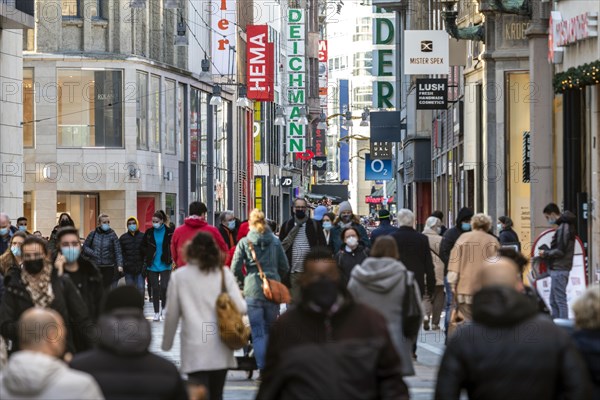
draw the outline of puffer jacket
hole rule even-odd
[[[54,269],[51,278],[51,282],[54,294],[54,299],[49,307],[61,315],[67,326],[67,349],[72,352],[80,351],[89,349],[93,345],[95,327],[91,320],[86,306],[75,285],[68,276],[59,277]],[[0,307],[0,334],[6,338],[12,340],[14,345],[13,350],[18,350],[18,322],[23,312],[35,305],[21,278],[21,270],[13,267],[6,276],[4,281],[5,291]],[[74,334],[82,340],[77,348],[73,339]]]
[[[242,238],[237,244],[231,265],[231,268],[239,282],[244,282],[244,294],[246,298],[261,299],[265,299],[262,288],[262,282],[260,278],[257,265],[253,258],[249,247],[248,242],[252,243],[255,250],[256,256],[265,274],[269,279],[273,279],[280,282],[285,277],[289,270],[288,260],[279,239],[268,229],[262,234],[252,229],[246,237]],[[245,263],[247,274],[245,277],[242,270],[243,263]]]
[[[89,234],[86,239],[83,246],[83,253],[99,268],[110,266],[115,267],[123,267],[123,259],[121,247],[118,237],[114,230],[103,231],[99,226]]]
[[[141,273],[143,268],[143,260],[140,252],[144,233],[138,229],[134,232],[128,231],[120,236],[119,240],[123,256],[124,266],[123,264],[125,274],[137,275]],[[137,227],[139,224],[136,219]],[[134,219],[136,218],[130,217],[129,219]]]
[[[338,301],[338,310],[331,315],[315,312],[307,304],[302,304],[282,314],[270,331],[265,367],[262,380],[256,400],[325,399],[364,400],[405,400],[409,398],[408,389],[402,377],[400,360],[389,334],[385,318],[367,306],[355,303],[349,297],[345,297]]]
[[[459,399],[461,389],[466,389],[470,400],[537,399],[590,399],[590,383],[584,363],[568,334],[562,329],[556,326],[550,318],[538,313],[536,302],[508,287],[486,287],[475,295],[472,309],[473,321],[460,326],[450,338],[439,369],[435,399]]]
[[[499,241],[502,246],[509,246],[516,245],[519,252],[521,250],[521,246],[519,238],[516,232],[511,228],[507,228],[509,229],[504,229],[500,231],[498,237]]]
[[[73,369],[85,372],[93,376],[98,383],[106,399],[167,399],[180,400],[187,399],[187,392],[177,368],[169,361],[148,351],[151,340],[151,332],[150,323],[145,319],[141,310],[133,308],[122,308],[101,316],[98,323],[99,330],[103,333],[99,338],[98,347],[92,350],[76,355],[70,365]]]
[[[565,211],[557,221],[559,225],[552,239],[550,249],[545,252],[544,258],[549,259],[550,261],[550,269],[555,270],[565,270],[570,271],[572,268],[575,244],[575,233],[570,231],[570,224],[573,224],[577,221],[575,215],[569,211]]]

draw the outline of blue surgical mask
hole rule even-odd
[[[11,246],[11,250],[12,254],[16,257],[20,257],[22,253],[21,254],[21,250],[20,246]]]
[[[0,231],[0,236],[4,236],[7,235],[9,230],[7,229],[9,228],[1,228]]]
[[[548,219],[548,223],[552,225],[556,224],[556,220],[554,219]],[[0,234],[1,236],[1,231]]]
[[[502,231],[503,229],[503,227],[501,223],[498,223],[497,225],[497,229],[498,231]]]
[[[469,223],[463,222],[461,225],[461,230],[467,232],[465,231],[470,231],[471,229],[471,224]]]
[[[229,221],[228,224],[228,229],[230,230],[234,230],[236,225],[236,223],[234,219],[233,221]]]
[[[78,258],[80,254],[80,248],[78,247],[61,247],[61,252],[65,258],[67,262],[67,263],[71,263],[75,262]]]
[[[327,230],[331,230],[333,227],[332,223],[328,221],[329,222],[324,222],[323,225],[323,229]]]
[[[27,230],[27,226],[24,226],[22,225],[18,227],[19,231],[24,232],[28,231]]]
[[[101,229],[104,231],[108,231],[110,228],[110,224],[101,224]]]
[[[134,232],[137,230],[137,225],[135,224],[132,224],[128,225],[128,227],[129,231]]]
[[[154,229],[159,229],[161,228],[163,224],[161,223],[154,223],[152,224]]]

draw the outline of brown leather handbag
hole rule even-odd
[[[247,345],[250,337],[250,329],[243,322],[242,315],[239,311],[227,292],[225,282],[224,271],[221,267],[221,292],[217,299],[216,304],[217,319],[220,338],[226,346],[232,350],[237,350]]]
[[[286,286],[280,282],[272,279],[267,278],[257,257],[253,244],[249,241],[247,241],[253,259],[259,271],[259,277],[261,278],[262,282],[263,293],[266,299],[277,304],[289,304],[291,300],[290,292]]]

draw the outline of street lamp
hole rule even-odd
[[[221,96],[222,90],[220,86],[219,85],[215,85],[214,87],[213,85],[213,93],[211,99],[209,103],[212,106],[218,106],[222,105],[223,101]]]
[[[353,127],[352,114],[353,113],[349,110],[344,113],[345,118],[344,125],[347,129],[351,127]]]
[[[306,107],[302,107],[301,109],[300,107],[300,118],[298,119],[298,123],[302,125],[308,125],[309,122],[307,116],[307,112]]]
[[[279,107],[277,107],[275,115],[274,125],[279,126],[284,126],[286,125],[286,121],[284,113],[283,108]]]
[[[247,89],[245,85],[240,85],[238,90],[239,94],[239,96],[237,100],[236,101],[236,105],[239,107],[244,107],[249,108],[252,106],[252,102],[247,98]]]
[[[317,125],[317,129],[322,130],[326,130],[327,128],[327,117],[325,113],[323,112],[321,112],[319,119],[320,119],[319,123]]]
[[[359,125],[359,126],[364,127],[370,126],[369,125],[369,112],[368,108],[365,107],[365,108],[362,114],[361,115],[361,121]]]
[[[175,36],[174,45],[177,46],[188,46],[189,44],[188,37],[187,39],[186,32],[186,25],[182,15],[180,13],[180,19],[177,24],[177,35]]]

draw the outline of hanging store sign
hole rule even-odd
[[[222,75],[226,75],[230,73],[229,71],[236,71],[236,56],[235,52],[236,44],[236,0],[221,0],[216,2],[211,2],[208,6],[208,11],[211,17],[212,41],[212,53],[213,74]]]
[[[395,28],[395,17],[394,13],[385,12],[382,8],[377,8],[373,16],[373,46],[372,55],[373,55],[371,76],[373,76],[373,100],[372,104],[374,109],[398,109],[395,94],[396,84],[395,71],[396,73],[395,40],[396,35]]]
[[[259,101],[268,101],[272,102],[274,99],[274,76],[273,43],[268,42],[268,25],[247,25],[247,98]]]
[[[320,104],[321,108],[327,108],[328,81],[328,44],[327,40],[320,40],[319,43],[318,59],[319,63],[319,96]]]
[[[408,75],[448,74],[449,66],[449,39],[448,35],[445,31],[437,30],[406,30],[405,35],[404,48],[405,52],[404,65],[404,73]]]
[[[421,110],[443,110],[447,109],[448,95],[448,79],[416,79],[416,109]]]
[[[325,153],[326,145],[326,134],[325,136],[326,131],[322,129],[316,129],[314,130],[313,139],[313,146],[315,154],[318,157],[326,156],[326,151]]]
[[[381,181],[388,180],[392,180],[394,174],[392,166],[392,160],[371,159],[370,154],[365,154],[365,180]]]
[[[551,17],[549,22],[548,53],[548,60],[552,63],[562,63],[563,47],[571,45],[584,40],[598,36],[598,12],[588,12],[569,18],[563,18],[561,11],[551,11]]]
[[[392,150],[392,142],[378,142],[370,141],[370,155],[374,158],[383,160],[384,159],[393,159]]]
[[[287,107],[288,134],[287,141],[287,150],[291,153],[303,153],[306,149],[306,133],[307,125],[301,124],[299,120],[301,116],[301,110],[305,107],[306,101],[306,69],[305,46],[305,13],[303,9],[288,9],[287,40],[287,78],[285,83],[288,87],[287,100],[289,107]]]
[[[370,140],[373,142],[400,142],[402,139],[401,131],[406,129],[406,124],[401,123],[401,115],[400,111],[379,111],[375,112],[370,112]]]

